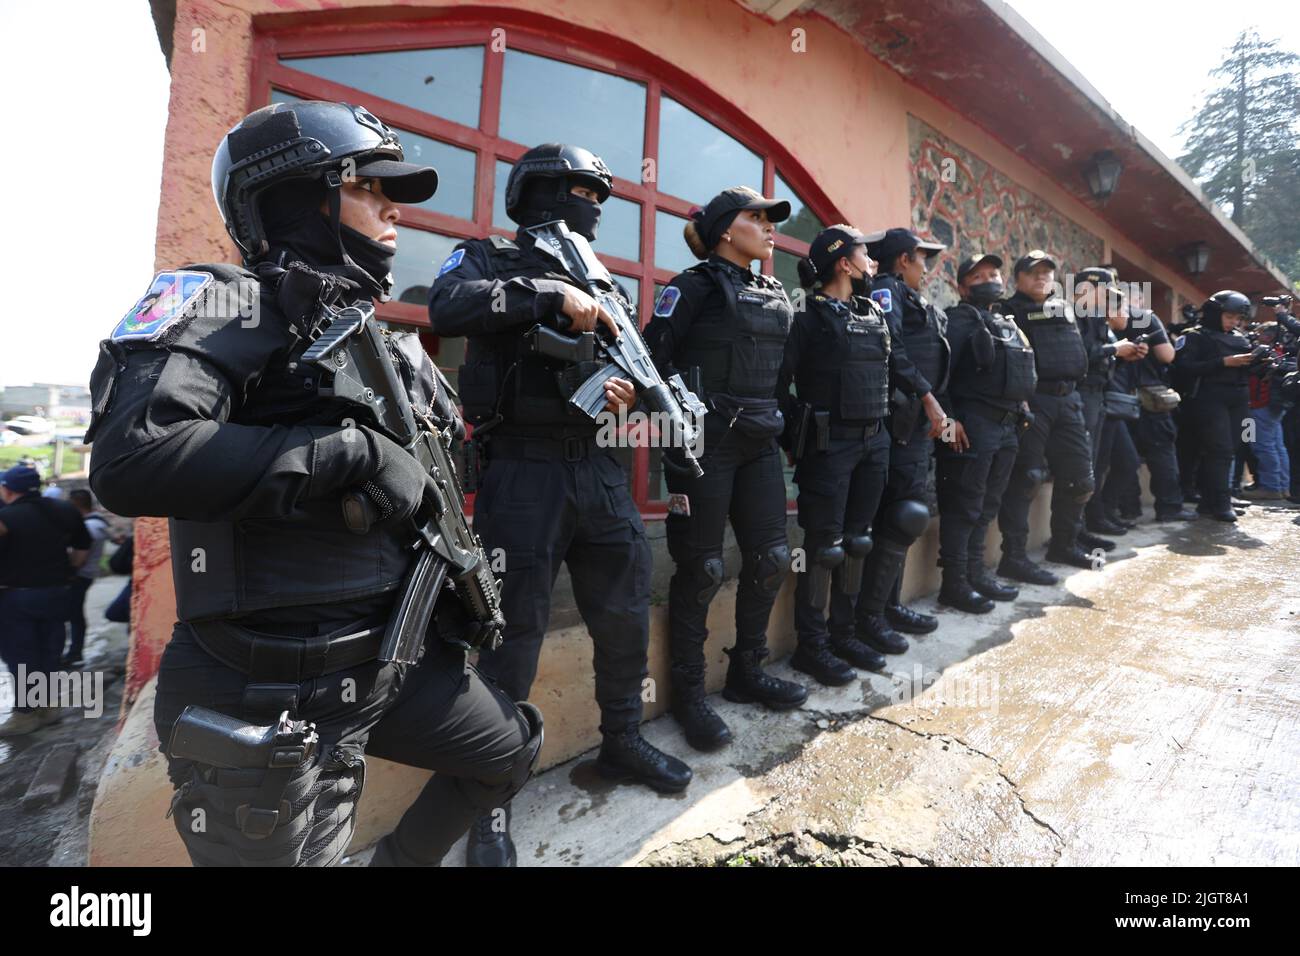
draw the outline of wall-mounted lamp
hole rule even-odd
[[[1083,171],[1092,197],[1100,203],[1106,200],[1115,192],[1123,166],[1117,156],[1110,150],[1096,152],[1085,166]]]
[[[1209,258],[1209,248],[1207,243],[1203,241],[1198,241],[1182,247],[1178,250],[1178,254],[1182,260],[1185,270],[1192,275],[1200,275],[1206,271]]]

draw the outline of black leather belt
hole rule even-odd
[[[536,437],[523,437],[494,434],[487,439],[487,455],[489,459],[498,458],[544,460],[562,459],[567,462],[582,461],[592,456],[598,449],[594,435],[577,435],[560,438]]]
[[[1073,381],[1039,381],[1036,386],[1036,392],[1039,394],[1055,396],[1065,396],[1075,391],[1077,384]]]
[[[879,432],[881,425],[881,421],[877,420],[865,425],[846,425],[833,423],[829,425],[828,435],[831,440],[864,440],[873,436]]]
[[[981,417],[1000,425],[1006,425],[1015,424],[1020,418],[1020,409],[1004,410],[980,403],[974,403],[960,408],[959,412],[969,411]]]
[[[308,637],[286,637],[261,633],[224,620],[197,622],[190,625],[198,644],[211,655],[227,665],[257,680],[290,684],[337,672],[369,662],[377,657],[385,629],[385,623],[371,620],[347,625],[327,634]]]

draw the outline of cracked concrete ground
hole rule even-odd
[[[687,793],[663,798],[642,787],[610,786],[593,772],[594,752],[541,774],[517,797],[513,829],[521,865],[1151,865],[1300,864],[1300,674],[1300,552],[1300,511],[1256,506],[1233,529],[1202,521],[1183,526],[1145,525],[1128,533],[1104,570],[1073,572],[1061,587],[1025,587],[1019,600],[980,617],[942,611],[939,632],[914,639],[908,654],[890,658],[890,670],[835,689],[817,688],[803,710],[780,714],[712,699],[737,737],[727,750],[708,755],[692,753],[670,717],[645,725],[651,742],[690,761],[696,775]],[[464,858],[459,846],[446,862],[453,866]],[[780,664],[777,673],[807,681]],[[915,606],[933,612],[931,598]]]

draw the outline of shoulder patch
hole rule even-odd
[[[1187,340],[1185,335],[1179,335],[1176,339],[1174,345],[1176,351],[1182,349],[1185,345]]]
[[[681,289],[675,286],[669,285],[663,289],[655,305],[654,316],[667,318],[671,316],[681,297]]]
[[[465,251],[463,248],[458,248],[451,253],[443,263],[436,277],[440,277],[456,268],[460,264],[464,257]]]
[[[117,324],[110,336],[113,341],[126,342],[157,341],[184,318],[187,310],[213,281],[212,275],[204,272],[185,271],[159,272],[147,292]]]
[[[870,298],[880,307],[882,311],[887,313],[892,311],[892,294],[888,287],[872,290]]]

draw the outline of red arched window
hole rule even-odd
[[[274,101],[329,99],[363,104],[399,132],[408,158],[438,167],[439,192],[426,203],[402,208],[392,301],[378,310],[383,319],[427,328],[426,292],[439,266],[459,240],[516,231],[504,212],[504,185],[512,164],[531,146],[550,140],[581,144],[603,157],[615,176],[613,194],[605,206],[595,251],[630,291],[644,325],[660,287],[694,261],[681,236],[688,210],[730,185],[749,185],[792,202],[793,216],[779,227],[775,257],[765,267],[793,290],[797,283],[795,264],[823,223],[839,219],[830,203],[799,169],[788,152],[754,123],[687,75],[624,41],[521,14],[521,26],[440,19],[397,25],[298,28],[259,36],[250,108]],[[639,508],[648,516],[663,515],[666,495],[657,449],[617,449]],[[464,351],[463,339],[441,339],[424,332],[425,347],[453,382]]]

